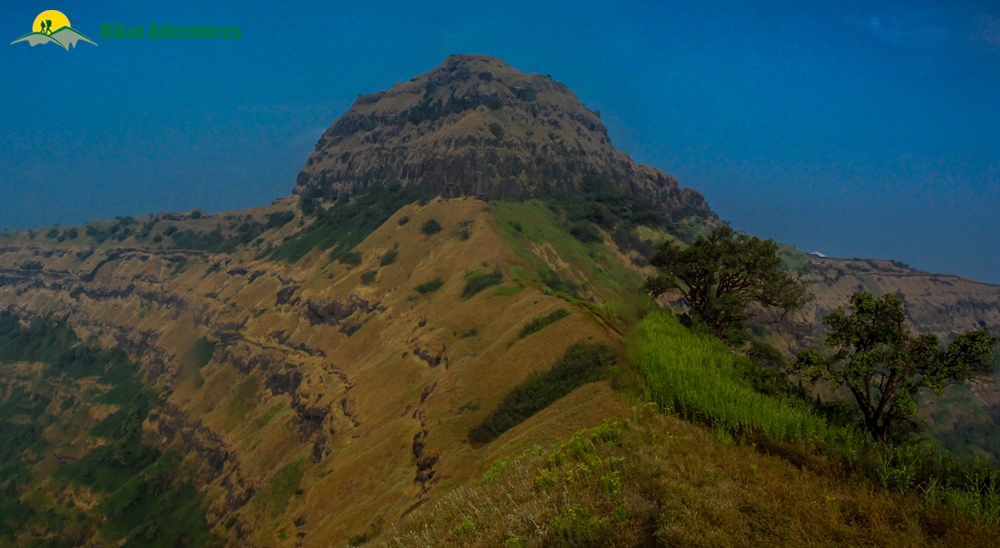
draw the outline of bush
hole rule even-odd
[[[38,261],[28,261],[21,264],[20,267],[22,270],[39,271],[43,269],[42,263]]]
[[[444,282],[440,278],[436,278],[428,282],[426,282],[415,287],[415,290],[422,294],[424,294],[436,291],[442,287]]]
[[[60,231],[58,227],[54,228],[52,228],[46,233],[46,237],[50,239],[54,239],[58,237],[60,233]]]
[[[504,281],[504,276],[501,270],[498,269],[493,272],[489,273],[478,270],[466,276],[466,286],[462,294],[463,299],[467,299],[473,296],[488,287],[500,284]]]
[[[377,275],[377,271],[368,271],[361,274],[361,283],[365,285],[370,285],[376,282]]]
[[[491,122],[489,125],[489,129],[492,134],[498,138],[502,138],[504,134],[504,131],[501,125],[496,122]]]
[[[380,266],[387,266],[395,263],[397,258],[398,253],[396,249],[389,249],[380,259]]]
[[[265,226],[266,229],[280,228],[292,220],[295,216],[294,212],[289,210],[290,211],[285,211],[272,213],[267,216],[268,220]]]
[[[76,228],[71,228],[62,233],[69,239],[76,239],[78,236],[78,232]]]
[[[474,441],[485,443],[496,439],[499,435],[522,422],[582,385],[597,380],[602,376],[604,368],[614,363],[614,353],[610,347],[603,345],[593,346],[577,343],[570,347],[556,365],[548,371],[534,375],[513,390],[487,418],[471,432],[470,436]]]
[[[540,330],[555,322],[568,316],[569,312],[564,309],[560,309],[545,316],[537,318],[525,325],[521,333],[519,338],[523,338]]]
[[[541,273],[540,276],[544,284],[548,286],[548,288],[556,292],[562,292],[578,298],[578,287],[572,281],[566,280],[562,280],[556,272],[552,270],[548,270]]]
[[[190,215],[191,219],[200,219],[203,215],[201,211],[197,210],[193,210]]]
[[[584,243],[593,242],[599,242],[603,240],[600,232],[593,224],[586,222],[578,222],[570,226],[570,233],[579,240]]]
[[[434,219],[430,219],[423,223],[421,228],[421,232],[426,235],[433,235],[438,233],[442,231],[442,226]]]
[[[172,225],[170,225],[164,229],[162,233],[163,235],[168,237],[175,233],[178,230],[176,226]]]
[[[400,226],[402,226],[408,223],[410,219],[408,216],[403,216],[403,217],[399,219],[398,224]]]
[[[362,257],[359,253],[355,252],[349,252],[338,259],[339,263],[348,265],[353,266],[359,266],[362,262]]]

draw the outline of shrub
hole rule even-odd
[[[582,385],[597,380],[602,376],[604,368],[615,362],[614,353],[610,347],[603,345],[593,346],[577,343],[570,347],[556,365],[548,371],[534,375],[513,390],[487,418],[471,432],[471,437],[474,441],[485,443],[496,439],[499,435],[522,422]]]
[[[170,225],[163,230],[163,235],[168,237],[175,233],[178,230],[176,226],[172,225]]]
[[[359,253],[355,252],[349,252],[338,259],[339,263],[348,265],[353,266],[359,266],[362,262],[362,257]]]
[[[599,242],[603,240],[600,232],[593,224],[586,222],[578,222],[570,226],[570,233],[579,240],[584,243],[591,242]]]
[[[361,283],[365,285],[370,285],[376,282],[377,275],[377,271],[368,271],[361,274]]]
[[[380,266],[387,266],[395,263],[397,258],[398,253],[396,249],[389,249],[380,259]]]
[[[200,219],[203,215],[201,211],[197,210],[195,210],[191,212],[190,217],[193,219]]]
[[[76,239],[78,236],[78,232],[76,228],[71,228],[62,233],[69,239]]]
[[[289,210],[290,211],[285,211],[272,213],[267,216],[268,220],[265,226],[266,229],[280,228],[292,220],[295,216],[294,212]]]
[[[54,239],[59,236],[60,232],[59,228],[55,227],[47,231],[46,236],[46,237],[50,239]]]
[[[434,219],[430,219],[422,224],[421,228],[421,232],[426,235],[433,235],[438,233],[442,231],[442,226]]]
[[[496,122],[491,122],[489,125],[489,129],[492,134],[498,138],[502,138],[504,134],[504,131],[501,125]]]
[[[489,273],[478,270],[466,276],[466,286],[462,294],[463,299],[468,299],[486,288],[492,286],[497,285],[503,282],[504,278],[502,271],[498,269]]]
[[[400,226],[402,226],[408,223],[410,219],[408,216],[403,216],[403,217],[399,219],[398,224]]]
[[[419,285],[415,287],[415,290],[422,294],[424,294],[436,291],[442,287],[444,282],[440,278],[436,278],[432,280]]]
[[[555,322],[568,316],[569,312],[564,309],[560,309],[545,316],[537,318],[525,325],[521,333],[519,338],[523,338],[540,330]]]
[[[39,271],[43,269],[42,263],[38,261],[27,261],[20,265],[21,269],[24,270]]]
[[[578,297],[578,287],[572,281],[566,280],[562,280],[556,272],[552,270],[548,270],[541,273],[540,276],[544,284],[554,291],[566,293],[575,297]]]

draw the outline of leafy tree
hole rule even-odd
[[[917,411],[916,395],[926,387],[939,396],[945,386],[983,377],[990,374],[996,362],[995,351],[998,340],[984,329],[962,334],[944,348],[935,335],[928,334],[913,336],[907,327],[902,298],[887,294],[877,299],[867,292],[858,292],[853,295],[847,308],[839,307],[822,321],[830,330],[825,344],[834,350],[833,355],[824,355],[815,350],[800,353],[794,368],[809,375],[814,382],[821,379],[830,381],[836,386],[846,386],[852,393],[863,415],[863,426],[877,440],[886,444],[904,423],[913,426],[912,417]]]
[[[691,245],[683,249],[671,241],[665,242],[650,260],[651,264],[659,269],[660,273],[647,279],[646,289],[654,298],[668,291],[679,292],[714,335],[721,337],[729,327],[756,318],[766,306],[782,310],[781,319],[790,311],[801,306],[807,298],[805,286],[780,268],[782,261],[778,254],[778,245],[772,240],[763,240],[722,226],[706,237],[700,237]]]

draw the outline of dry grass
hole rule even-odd
[[[480,480],[455,489],[432,506],[422,508],[397,525],[386,527],[373,544],[386,547],[464,546],[808,546],[994,546],[1000,539],[998,533],[941,506],[926,509],[915,496],[887,492],[862,478],[835,478],[800,469],[780,457],[759,454],[754,448],[720,443],[707,428],[649,410],[634,407],[632,416],[579,432],[566,442],[547,448],[536,448],[516,458],[497,460]]]

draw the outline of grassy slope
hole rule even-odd
[[[263,365],[246,376],[225,361],[203,360],[208,348],[195,342],[210,333],[198,325],[194,313],[131,296],[108,304],[39,291],[15,295],[13,289],[0,288],[0,306],[15,302],[33,309],[53,309],[65,302],[108,324],[119,322],[156,333],[178,358],[169,367],[178,374],[168,400],[220,435],[237,455],[242,474],[257,485],[256,495],[235,515],[224,514],[227,494],[217,479],[204,490],[208,514],[222,516],[212,530],[232,540],[244,535],[260,546],[293,545],[301,532],[307,545],[339,544],[381,520],[387,533],[397,517],[415,509],[424,516],[449,492],[480,489],[468,481],[482,474],[496,458],[509,457],[617,416],[624,430],[612,453],[626,446],[629,469],[647,470],[653,476],[622,476],[623,489],[632,484],[635,505],[626,509],[630,535],[644,535],[672,519],[681,523],[663,535],[702,534],[719,539],[718,523],[765,531],[760,538],[792,542],[821,515],[801,508],[815,491],[862,509],[845,513],[832,533],[850,539],[902,523],[910,541],[931,538],[933,531],[908,529],[906,497],[888,496],[865,480],[847,480],[804,471],[786,459],[723,443],[702,426],[654,414],[640,420],[629,413],[630,399],[604,382],[587,384],[481,447],[468,444],[468,433],[505,398],[505,390],[553,366],[573,342],[615,344],[630,322],[629,306],[619,289],[637,286],[642,279],[605,245],[576,241],[545,206],[462,199],[404,206],[354,248],[362,261],[356,266],[329,261],[329,252],[312,251],[294,265],[257,260],[257,243],[226,257],[194,258],[181,270],[156,257],[103,269],[97,280],[106,287],[126,286],[151,276],[190,301],[189,310],[211,310],[213,325],[241,325],[240,334],[257,347],[237,357],[273,356],[280,370],[302,372],[299,401],[331,410],[323,428],[331,433],[322,462],[312,461],[312,438],[301,438],[290,394],[271,394]],[[348,337],[334,325],[309,323],[304,314],[305,302],[343,302],[353,295],[379,305],[380,310],[354,318],[366,322]],[[700,510],[688,518],[664,518],[648,507],[663,507],[677,489],[686,493],[673,507],[718,503],[720,497],[735,496],[735,508]],[[425,453],[438,455],[434,479],[425,485],[415,482],[414,435],[427,430]],[[463,299],[469,273],[503,271],[506,282]],[[538,526],[557,530],[551,520],[584,519],[570,503],[541,516]],[[280,277],[295,282],[298,305],[274,306]],[[568,294],[553,294],[551,281],[575,284],[580,295],[606,301],[603,306],[586,305]],[[521,339],[528,323],[564,308],[571,314]],[[733,492],[766,493],[776,490],[779,479],[790,483],[778,499],[758,504]],[[758,485],[743,477],[751,465],[774,470],[770,480]],[[87,270],[95,258],[75,260],[70,256],[51,259],[67,270]],[[433,368],[414,354],[415,347],[449,359]],[[668,432],[683,441],[645,460],[641,455],[663,445]],[[439,235],[422,235],[419,226],[433,217],[445,228]],[[544,506],[552,501],[543,489],[517,494]],[[668,490],[650,492],[651,477],[673,476]],[[524,465],[527,486],[541,475],[537,459]],[[413,288],[436,278],[443,282],[436,291],[421,294]],[[868,508],[882,500],[896,505],[890,513],[874,514]],[[438,527],[445,539],[458,526],[441,517]],[[226,273],[232,267],[264,272],[256,278]],[[789,523],[789,532],[769,532],[767,523]],[[398,250],[395,264],[379,264],[389,250]],[[711,455],[711,473],[699,463],[699,453]],[[361,283],[362,272],[376,271],[375,283]],[[488,538],[477,534],[467,539],[472,545]],[[932,511],[919,519],[938,524]],[[403,530],[423,517],[397,525]],[[870,513],[878,523],[862,521]],[[943,526],[942,535],[957,534]]]
[[[629,345],[632,365],[641,376],[642,399],[669,403],[666,413],[657,404],[634,405],[600,427],[579,431],[560,445],[530,447],[516,458],[499,458],[479,480],[459,488],[376,539],[381,546],[491,546],[505,540],[507,546],[632,546],[643,544],[698,546],[806,545],[951,546],[993,546],[1000,538],[996,516],[982,520],[909,492],[887,491],[859,474],[851,474],[810,449],[811,441],[827,428],[806,410],[790,411],[787,405],[749,391],[730,363],[733,358],[720,343],[687,332],[671,316],[655,312],[642,321]],[[734,445],[730,433],[741,426],[745,430],[757,428],[787,441],[771,446],[776,455],[747,444]],[[685,421],[668,410],[675,409],[715,428]]]

